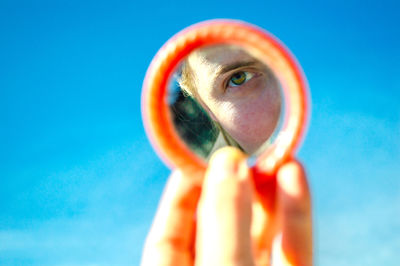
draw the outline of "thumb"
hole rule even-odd
[[[216,152],[212,157],[205,177],[199,205],[196,254],[196,265],[253,265],[253,261],[250,232],[252,207],[252,191],[251,174],[245,162],[245,156],[237,149],[230,147],[226,147]]]

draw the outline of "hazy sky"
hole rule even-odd
[[[312,116],[308,133],[298,156],[307,168],[312,189],[315,223],[316,261],[318,265],[397,265],[400,247],[400,32],[399,5],[396,1],[335,1],[331,3],[312,1],[190,1],[30,1],[1,0],[0,5],[0,265],[137,265],[140,260],[141,249],[169,171],[154,153],[145,135],[140,115],[140,98],[142,82],[149,63],[162,44],[178,31],[196,22],[216,18],[231,18],[244,20],[266,29],[283,41],[296,56],[303,68],[311,88]]]

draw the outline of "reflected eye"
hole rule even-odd
[[[249,72],[244,71],[240,71],[232,75],[229,81],[228,85],[231,86],[236,87],[234,86],[239,86],[243,84],[247,81],[253,77],[253,74]]]

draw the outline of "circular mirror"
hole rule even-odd
[[[159,51],[154,58],[147,72],[143,87],[142,100],[142,111],[145,128],[151,142],[162,159],[172,168],[180,168],[186,171],[204,171],[208,160],[214,151],[223,146],[236,146],[249,156],[253,171],[259,177],[272,176],[280,165],[295,153],[306,128],[308,116],[308,88],[300,66],[288,50],[275,37],[261,29],[241,21],[223,20],[211,20],[194,25],[180,32],[170,39]]]

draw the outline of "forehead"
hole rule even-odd
[[[191,68],[195,73],[198,78],[204,75],[208,75],[210,77],[216,76],[225,66],[233,65],[238,62],[255,61],[254,57],[252,56],[246,51],[244,49],[237,46],[229,45],[217,45],[203,48],[195,51],[190,54],[188,58],[188,62]]]

